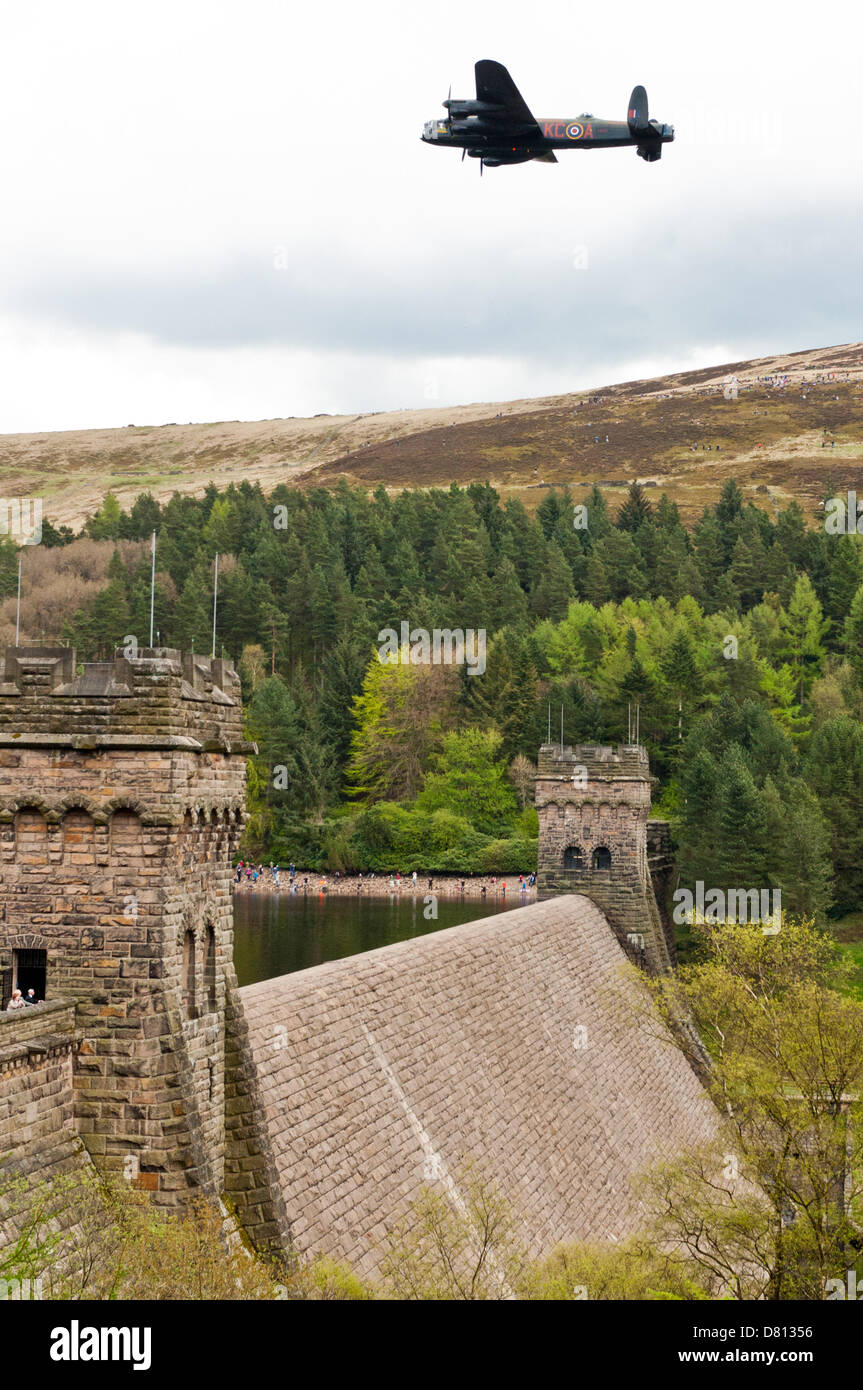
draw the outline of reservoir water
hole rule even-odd
[[[483,905],[475,900],[438,899],[438,920],[425,919],[423,894],[405,894],[380,897],[369,897],[243,891],[234,896],[234,958],[240,987],[271,978],[507,910],[517,910],[521,905],[518,894],[506,904],[497,899]]]

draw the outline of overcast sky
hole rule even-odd
[[[863,339],[860,7],[783,4],[616,1],[615,6],[432,0],[419,4],[187,0],[32,0],[0,10],[0,432],[350,412],[539,395],[769,352]],[[677,129],[660,162],[648,166],[631,150],[563,153],[559,164],[490,169],[419,142],[423,121],[439,115],[450,82],[455,97],[473,96],[473,62],[483,56],[504,62],[536,116],[625,116],[631,86],[645,83],[652,115]]]

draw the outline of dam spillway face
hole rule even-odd
[[[525,1240],[537,1255],[563,1239],[622,1240],[640,1226],[632,1176],[653,1161],[709,1139],[715,1131],[715,1112],[683,1054],[652,1020],[646,989],[599,909],[585,897],[567,895],[241,989],[272,1152],[297,1248],[351,1261],[366,1276],[377,1273],[390,1231],[426,1183],[439,1184],[454,1198],[466,1161],[498,1184],[518,1214]]]

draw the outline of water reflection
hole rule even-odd
[[[519,907],[518,894],[508,905],[496,900],[484,905],[474,900],[438,899],[436,921],[425,918],[424,896],[402,893],[379,898],[312,894],[242,892],[234,898],[235,962],[240,986],[306,968],[399,941]]]

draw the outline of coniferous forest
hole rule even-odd
[[[143,493],[126,513],[110,493],[79,535],[45,524],[42,539],[67,581],[48,616],[33,606],[27,638],[61,637],[77,646],[79,660],[103,659],[130,637],[147,646],[150,616],[150,536],[157,531],[155,623],[160,645],[211,652],[214,557],[220,556],[216,646],[236,661],[243,683],[248,733],[260,750],[250,762],[248,853],[318,869],[527,873],[536,863],[532,776],[538,746],[563,726],[565,742],[623,742],[636,707],[655,777],[654,812],[672,821],[681,882],[779,886],[785,909],[823,921],[863,910],[863,538],[832,534],[793,502],[771,518],[729,482],[690,532],[673,504],[635,484],[614,511],[596,487],[579,506],[567,490],[547,490],[534,515],[487,484],[403,492],[278,488],[268,497],[250,482],[158,503]],[[487,633],[486,668],[379,660],[380,631],[412,629],[471,629]],[[0,548],[0,595],[14,594],[17,560],[11,542]],[[88,584],[76,586],[76,571],[89,566]]]

